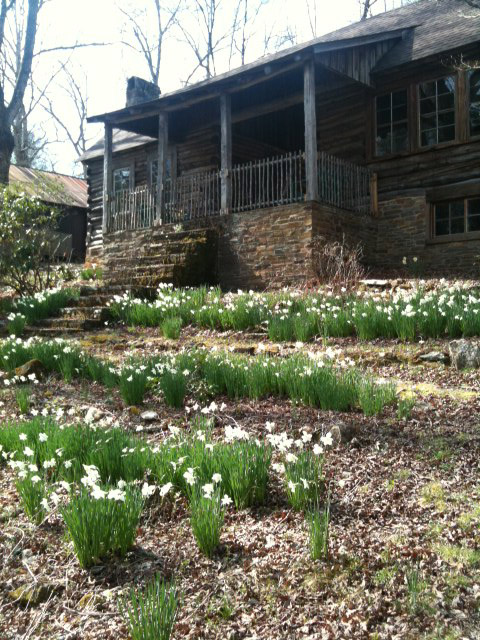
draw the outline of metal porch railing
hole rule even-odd
[[[291,204],[304,201],[306,194],[305,154],[302,150],[271,158],[266,158],[233,166],[231,173],[231,212],[236,213]],[[166,224],[219,215],[221,211],[221,171],[209,171],[166,180],[164,184],[161,223]],[[318,155],[318,184],[319,202],[365,215],[371,210],[371,195],[372,175],[368,168],[356,165],[321,151]],[[108,231],[149,228],[157,218],[157,201],[156,192],[147,186],[140,186],[135,189],[116,192],[111,202],[107,226]]]

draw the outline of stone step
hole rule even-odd
[[[104,306],[93,306],[89,307],[67,307],[63,309],[60,318],[74,318],[85,319],[89,318],[97,319],[101,319],[106,320],[109,314],[108,311],[108,307]]]
[[[82,285],[80,288],[80,296],[85,298],[91,295],[112,295],[124,292],[127,285],[124,286],[120,285],[113,285],[109,283],[106,283],[97,287],[88,285]]]
[[[127,268],[119,269],[115,267],[106,270],[106,276],[110,282],[113,276],[117,276],[128,282],[132,275],[151,274],[158,275],[167,274],[165,275],[173,274],[176,266],[175,264],[170,264],[156,265],[158,264],[141,265],[135,264]]]
[[[86,309],[94,307],[100,307],[105,306],[105,304],[113,298],[114,293],[110,294],[105,293],[96,295],[92,294],[87,296],[81,296],[75,301],[71,303],[71,307]]]
[[[58,337],[66,335],[75,335],[83,333],[85,331],[84,327],[54,327],[32,326],[27,326],[24,331],[25,335],[36,336],[40,336],[48,338],[51,337]]]
[[[73,327],[82,327],[84,322],[84,318],[72,317],[56,317],[54,318],[47,318],[37,321],[34,326],[35,328],[40,327],[55,327],[53,328],[62,327],[66,328]]]
[[[58,317],[54,318],[48,318],[40,320],[34,325],[30,326],[29,328],[34,330],[49,328],[59,330],[74,328],[81,330],[97,328],[104,324],[104,320],[99,318],[71,317]]]
[[[104,269],[108,270],[111,265],[131,265],[133,261],[137,264],[145,265],[152,264],[179,264],[185,262],[188,258],[186,253],[178,252],[165,252],[165,253],[149,255],[140,255],[134,258],[125,256],[121,256],[114,258],[110,258],[105,261]]]

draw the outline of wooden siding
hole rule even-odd
[[[348,77],[358,82],[366,85],[370,85],[371,79],[371,72],[379,61],[402,37],[397,38],[371,44],[367,46],[353,47],[346,50],[335,50],[317,55],[316,60],[329,69]]]

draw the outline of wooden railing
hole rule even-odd
[[[164,198],[162,218],[162,224],[181,222],[198,218],[213,216],[219,214],[221,205],[220,198],[220,189],[221,183],[220,172],[213,171],[193,174],[172,179],[166,179],[164,187]]]
[[[232,212],[239,212],[294,203],[304,200],[305,188],[305,165],[303,152],[295,152],[276,157],[257,160],[244,164],[234,166],[232,170]]]
[[[371,211],[371,196],[370,192],[372,179],[372,174],[368,168],[357,165],[320,151],[318,155],[318,175],[319,201],[344,209],[366,214]]]
[[[118,231],[130,229],[136,229],[147,228],[153,226],[156,212],[156,195],[148,186],[141,186],[131,190],[122,190],[115,193],[110,203],[110,208],[109,215],[107,219],[107,227],[108,231]]]
[[[152,227],[157,216],[160,224],[177,223],[221,214],[221,174],[218,170],[193,174],[165,180],[161,216],[158,216],[156,192],[144,185],[135,189],[117,192],[111,202],[107,229],[111,231]],[[232,213],[245,212],[257,209],[280,206],[305,201],[306,181],[304,152],[300,151],[272,158],[268,158],[234,166],[231,172]],[[364,214],[370,212],[372,200],[371,187],[373,183],[371,172],[367,169],[320,151],[318,155],[318,189],[320,202]]]

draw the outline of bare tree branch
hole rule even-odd
[[[366,20],[371,12],[371,8],[372,8],[375,3],[376,5],[377,0],[359,0],[359,2],[361,10],[361,21],[362,21]]]
[[[164,42],[168,34],[177,23],[177,18],[184,0],[175,0],[174,4],[169,7],[157,0],[151,0],[150,8],[145,7],[139,10],[130,8],[126,9],[117,5],[119,10],[125,18],[125,36],[133,37],[133,43],[124,37],[121,42],[141,56],[144,60],[147,66],[149,78],[154,84],[159,85],[162,57],[162,53]]]
[[[34,57],[37,57],[43,54],[59,51],[69,51],[89,47],[100,47],[109,46],[113,44],[109,42],[101,42],[81,43],[77,42],[71,45],[65,45],[44,49],[39,50],[35,52]]]

